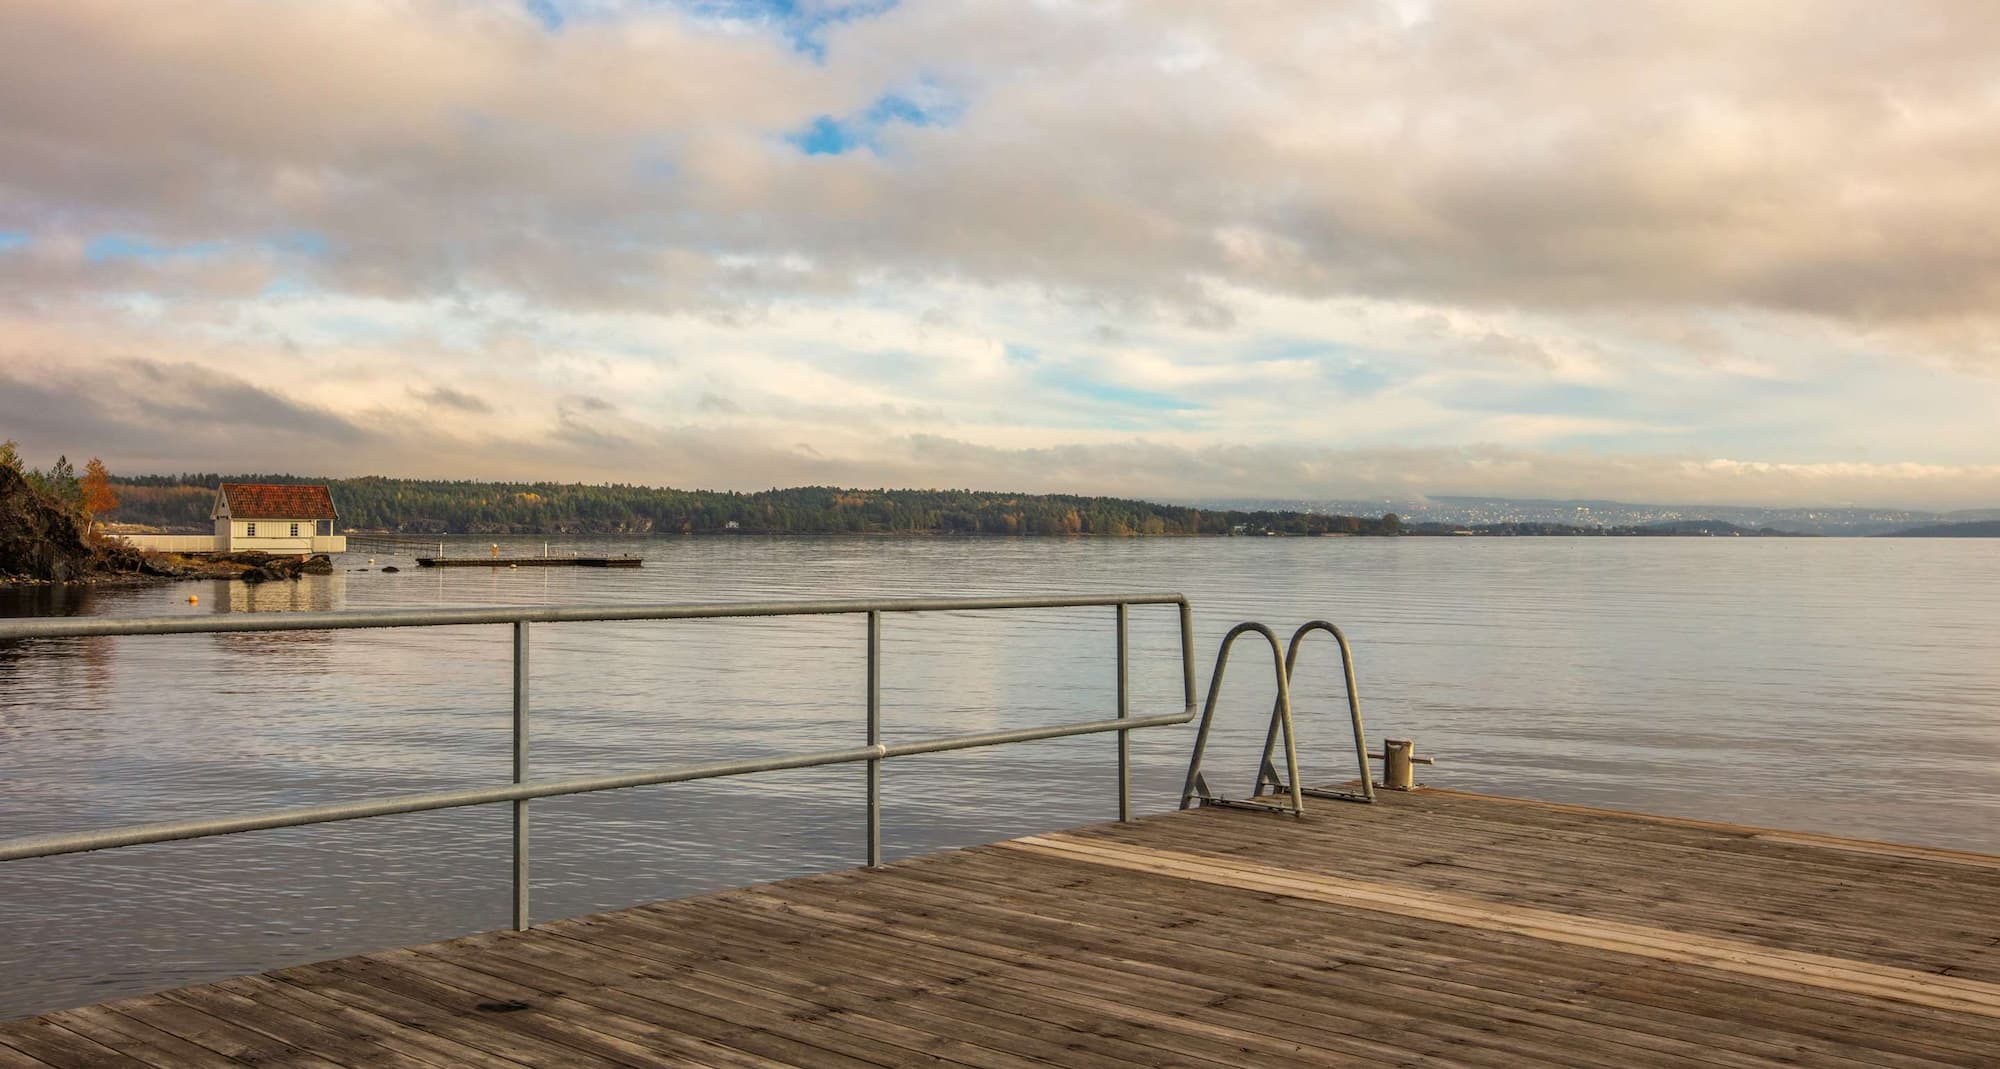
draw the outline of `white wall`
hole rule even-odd
[[[253,550],[277,554],[341,553],[346,551],[345,535],[315,535],[316,526],[313,521],[250,521],[217,519],[215,535],[130,534],[115,536],[138,548],[163,552],[198,553]],[[300,534],[294,538],[290,533],[292,522],[298,522]],[[254,523],[258,533],[253,537],[247,532]]]
[[[219,537],[211,535],[124,534],[113,536],[138,549],[172,553],[196,553],[215,552],[221,549],[223,540]]]
[[[300,554],[313,552],[316,526],[313,520],[254,520],[230,519],[229,523],[228,548],[232,551],[254,550],[276,554]],[[299,533],[295,536],[290,533],[295,523]],[[256,535],[249,532],[254,526]]]

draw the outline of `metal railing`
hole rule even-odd
[[[506,802],[513,807],[513,916],[515,928],[528,928],[530,900],[529,802],[534,799],[848,763],[867,763],[866,857],[869,867],[881,864],[881,762],[891,758],[1107,732],[1118,734],[1118,806],[1120,820],[1130,819],[1129,734],[1131,730],[1187,723],[1195,713],[1192,614],[1186,596],[1174,593],[1070,597],[1005,597],[766,602],[552,608],[477,608],[161,617],[129,619],[75,618],[0,621],[0,641],[78,637],[332,630],[506,624],[512,627],[513,705],[513,780],[507,785],[385,797],[215,819],[135,825],[95,831],[0,840],[0,861],[71,854],[128,846]],[[650,621],[866,614],[866,745],[852,748],[668,767],[630,774],[545,781],[529,780],[530,624],[609,621]],[[1117,717],[1078,723],[958,735],[892,744],[882,742],[880,650],[883,614],[1086,607],[1115,607],[1117,663]],[[1178,713],[1133,717],[1129,711],[1129,608],[1150,605],[1177,605],[1185,705]]]

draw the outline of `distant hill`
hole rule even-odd
[[[2000,537],[2000,521],[1970,522],[1926,525],[1888,533],[1879,537],[1964,538],[1991,538]]]
[[[1274,510],[1213,510],[1114,498],[954,490],[872,490],[808,487],[751,492],[701,491],[616,484],[506,483],[382,478],[327,479],[284,475],[225,475],[207,473],[134,477],[113,481],[121,503],[106,519],[173,530],[207,530],[214,487],[223,481],[328,484],[346,530],[423,534],[760,534],[1219,535],[1375,535],[1399,533],[1398,519]]]

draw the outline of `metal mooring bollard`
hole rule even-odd
[[[1383,761],[1385,767],[1382,786],[1388,789],[1407,791],[1415,789],[1414,765],[1419,763],[1428,765],[1434,763],[1432,758],[1415,756],[1413,740],[1384,738],[1383,742],[1384,752],[1380,754],[1370,754],[1369,758]]]

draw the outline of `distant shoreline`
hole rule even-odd
[[[691,490],[619,484],[449,481],[367,477],[337,479],[288,475],[204,473],[113,478],[120,505],[104,519],[170,531],[208,533],[215,486],[224,480],[328,485],[345,531],[388,538],[485,537],[502,536],[554,538],[751,535],[903,537],[1198,537],[1202,536],[1639,537],[1988,536],[1944,517],[1915,517],[1901,529],[1882,530],[1890,517],[1877,517],[1870,530],[1803,527],[1762,516],[1705,517],[1688,506],[1669,519],[1635,507],[1619,518],[1610,502],[1577,504],[1574,515],[1603,521],[1573,524],[1568,513],[1537,516],[1536,503],[1478,499],[1479,511],[1465,516],[1400,517],[1392,512],[1365,516],[1369,503],[1233,502],[1209,506],[1177,505],[1123,498],[951,489],[865,489],[811,486],[748,492]],[[1975,513],[1965,517],[1979,528],[2000,526]]]

